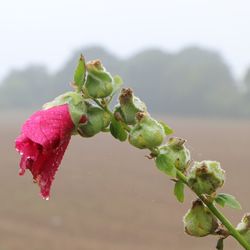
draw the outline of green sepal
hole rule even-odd
[[[43,109],[48,109],[53,107],[58,106],[65,104],[68,104],[69,108],[69,113],[70,111],[71,118],[76,128],[77,128],[78,125],[83,115],[86,115],[87,111],[86,105],[82,96],[80,93],[72,92],[67,92],[55,98],[54,100],[43,105]]]
[[[74,81],[73,85],[77,88],[78,93],[79,92],[81,91],[85,81],[86,73],[86,69],[85,60],[82,54],[79,59],[78,64],[75,71],[74,76]]]
[[[248,214],[245,214],[238,225],[237,224],[236,230],[244,237],[246,241],[250,244],[250,213],[246,213]]]
[[[236,199],[235,197],[229,194],[222,193],[218,194],[215,198],[215,202],[218,204],[223,207],[227,206],[234,209],[242,209],[240,204]]]
[[[174,133],[174,130],[168,126],[165,122],[161,121],[158,122],[163,126],[163,127],[166,135],[170,135]]]
[[[183,203],[184,201],[184,196],[185,198],[184,191],[185,184],[181,181],[180,180],[176,182],[175,185],[174,190],[174,194],[179,202]]]
[[[157,166],[159,170],[165,173],[170,176],[175,178],[176,176],[176,170],[175,166],[172,161],[170,161],[168,157],[164,154],[159,154],[156,158],[155,163],[156,161],[156,166]]]
[[[123,127],[121,122],[116,120],[114,117],[112,117],[110,127],[110,131],[114,138],[115,138],[121,141],[125,141],[127,138],[127,133],[125,129]]]

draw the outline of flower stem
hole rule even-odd
[[[189,185],[186,177],[183,173],[178,170],[177,171],[177,178],[187,185],[204,203],[209,209],[220,221],[227,229],[229,231],[230,235],[234,237],[244,249],[249,250],[250,250],[250,246],[246,240],[244,238],[235,228],[227,218],[217,209],[213,203],[213,202],[208,201],[205,197],[197,193],[193,190],[191,189]]]

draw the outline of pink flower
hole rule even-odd
[[[34,182],[39,183],[41,196],[45,199],[49,199],[51,185],[54,179],[55,174],[60,164],[66,149],[69,143],[74,126],[69,112],[69,108],[67,104],[56,106],[49,109],[37,111],[26,121],[22,127],[21,134],[16,140],[15,144],[17,151],[21,154],[20,169],[19,175],[23,175],[26,169],[30,170],[33,176]],[[85,116],[81,118],[81,122],[86,122],[87,118]]]

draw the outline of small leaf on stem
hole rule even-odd
[[[123,82],[122,78],[118,75],[114,75],[116,76],[113,76],[114,85],[113,89],[112,96],[115,95],[115,94],[119,89],[123,83]]]
[[[163,127],[166,135],[170,135],[174,133],[174,130],[168,126],[165,122],[159,121],[159,122]]]
[[[178,180],[175,184],[174,191],[174,193],[178,201],[182,203],[184,202],[184,188],[185,186],[183,182],[179,180],[179,182]]]
[[[76,68],[74,75],[74,84],[77,88],[78,91],[81,91],[82,87],[83,86],[86,74],[86,69],[85,60],[83,56],[81,55]]]
[[[217,242],[216,249],[219,250],[223,250],[224,248],[224,238],[220,238]]]
[[[111,119],[110,130],[111,134],[117,139],[121,141],[125,141],[127,138],[127,133],[125,129],[123,127],[120,121],[117,121],[114,117]]]
[[[221,193],[216,196],[215,201],[216,203],[223,207],[227,206],[231,208],[237,209],[241,209],[241,206],[239,202],[238,202],[234,196],[233,196],[229,194]]]

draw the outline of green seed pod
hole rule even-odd
[[[165,155],[167,158],[168,162],[170,162],[174,164],[176,168],[183,172],[185,171],[188,166],[191,159],[189,150],[185,147],[184,142],[185,144],[185,140],[180,138],[171,138],[167,144],[160,147],[159,149],[161,154],[165,154]]]
[[[236,230],[238,230],[242,236],[246,239],[246,240],[250,245],[250,213],[249,213],[245,215],[244,216],[239,224],[237,225]]]
[[[133,91],[129,88],[125,89],[126,88],[123,88],[119,97],[120,107],[119,111],[122,117],[124,122],[129,125],[134,125],[136,122],[136,113],[141,112],[146,112],[147,110],[146,105],[137,97],[133,95]]]
[[[78,128],[78,131],[81,136],[86,137],[91,137],[100,132],[109,125],[111,119],[110,114],[106,112],[100,108],[89,104],[87,108],[87,114],[88,120],[86,124],[80,124]]]
[[[129,142],[134,146],[140,149],[149,148],[153,148],[159,146],[163,141],[165,134],[164,129],[162,125],[152,118],[151,119],[150,115],[144,112],[138,112],[136,115],[137,121],[136,125],[132,128],[129,134]]]
[[[225,178],[225,171],[220,167],[220,163],[215,161],[203,161],[201,162],[195,162],[190,171],[187,177],[188,177],[188,182],[191,188],[196,192],[200,194],[207,194],[209,195],[213,193],[220,187],[224,184]]]
[[[95,61],[88,62],[86,66],[87,68],[87,72],[88,72],[86,81],[85,86],[85,91],[86,89],[88,95],[93,98],[103,98],[108,96],[112,93],[114,86],[113,78],[112,77],[109,72],[107,72],[99,60],[95,60]]]
[[[192,236],[198,237],[202,237],[215,233],[215,232],[218,227],[218,222],[216,218],[202,202],[202,201],[198,199],[198,200],[194,201],[192,207],[186,214],[183,219],[185,231],[188,234]]]

